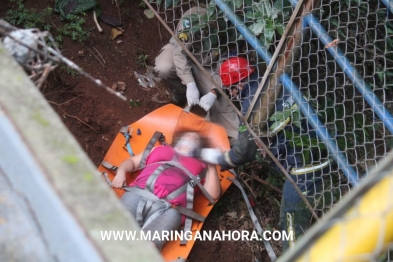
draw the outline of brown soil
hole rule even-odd
[[[146,64],[153,66],[155,57],[163,45],[168,42],[170,35],[159,23],[157,19],[149,19],[143,14],[144,8],[139,7],[140,1],[124,1],[120,8],[121,20],[123,24],[124,33],[114,41],[110,39],[111,26],[100,22],[104,31],[101,35],[95,27],[92,17],[92,12],[87,12],[85,28],[90,32],[89,40],[83,44],[66,38],[61,46],[61,50],[63,55],[77,64],[92,76],[101,80],[104,84],[111,86],[119,81],[125,83],[126,87],[124,91],[127,101],[123,101],[96,85],[90,79],[72,73],[64,67],[58,67],[48,78],[42,89],[43,94],[95,165],[99,165],[112,142],[122,126],[133,122],[163,105],[152,101],[153,96],[160,91],[155,88],[147,90],[140,86],[134,76],[134,70],[143,75],[146,71],[145,66],[140,64],[140,56],[147,55]],[[199,241],[195,245],[188,259],[192,262],[201,261],[265,261],[269,260],[262,244],[244,241],[204,242]],[[251,229],[252,225],[240,193],[236,188],[231,187],[216,206],[204,226],[204,230],[230,230]],[[27,0],[23,2],[27,8],[34,8],[38,11],[42,10],[48,6],[54,7],[54,1],[44,0]],[[100,0],[99,4],[104,13],[109,16],[119,19],[119,9],[109,1]],[[57,14],[53,14],[47,22],[52,28],[52,34],[56,35],[56,28],[64,23]],[[15,3],[9,2],[0,6],[0,17],[4,17],[6,11],[15,7]],[[264,217],[267,223],[277,214],[268,213],[269,217]],[[130,106],[130,99],[137,101],[139,105]],[[106,62],[102,65],[98,58],[102,58]],[[197,114],[204,110],[196,109]],[[232,212],[236,212],[235,219]],[[258,203],[266,206],[266,203]]]

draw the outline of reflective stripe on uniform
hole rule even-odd
[[[291,119],[289,116],[286,120],[280,123],[270,132],[269,132],[268,136],[270,136],[270,137],[276,134],[282,130],[290,121]]]
[[[289,241],[289,246],[291,250],[294,246],[295,239],[296,239],[294,227],[294,215],[288,212],[286,213],[287,223],[287,230],[288,234],[293,236]]]
[[[268,137],[269,135],[270,137],[276,134],[282,130],[283,129],[284,129],[287,124],[291,121],[291,117],[287,117],[284,121],[278,124],[272,131],[268,133]],[[294,103],[291,107],[290,109],[292,112],[293,113],[298,111],[298,107],[296,103]]]
[[[320,164],[314,165],[304,166],[300,168],[292,168],[290,172],[293,175],[300,175],[310,173],[324,168],[328,166],[330,162],[330,160],[328,160]]]

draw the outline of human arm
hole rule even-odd
[[[218,149],[202,149],[201,158],[205,161],[209,163],[215,164],[219,164],[222,170],[230,169],[241,165],[251,161],[255,158],[255,155],[257,150],[257,146],[255,142],[251,137],[247,129],[246,131],[240,132],[238,138],[232,147],[229,151],[223,152]]]
[[[218,172],[217,174],[216,166],[212,164],[208,164],[206,176],[205,180],[204,187],[209,194],[214,200],[218,200],[218,199],[221,195],[221,186],[220,181],[218,177]]]
[[[173,45],[173,62],[176,69],[176,74],[181,80],[182,84],[186,85],[186,94],[188,105],[190,106],[198,104],[200,94],[194,78],[192,72],[192,66],[190,58],[188,56],[177,42],[172,37],[170,41]]]
[[[131,172],[134,170],[138,169],[140,166],[141,161],[143,153],[141,153],[127,159],[120,164],[117,170],[116,176],[114,178],[112,182],[112,187],[117,188],[121,188],[123,187],[125,182],[126,182],[126,174]]]

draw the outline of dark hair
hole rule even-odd
[[[210,147],[209,143],[209,139],[206,137],[201,135],[200,132],[198,132],[194,130],[187,130],[183,129],[181,130],[175,131],[173,135],[172,140],[171,146],[174,147],[176,144],[185,133],[191,132],[196,133],[199,135],[200,141],[200,146],[196,153],[195,151],[194,157],[198,158],[200,153],[200,149],[202,148],[206,148]]]

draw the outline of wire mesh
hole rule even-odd
[[[311,180],[319,180],[318,185],[307,193],[315,210],[321,215],[338,203],[351,188],[350,182],[332,156],[337,153],[342,154],[348,167],[354,170],[357,179],[362,179],[377,162],[386,157],[393,143],[390,127],[393,120],[389,112],[393,109],[392,77],[393,73],[393,15],[381,1],[346,0],[342,1],[305,1],[303,15],[296,22],[302,24],[303,28],[293,30],[286,40],[286,47],[280,54],[277,63],[269,76],[269,80],[257,96],[256,105],[250,107],[253,90],[244,90],[242,86],[236,85],[228,87],[222,86],[228,97],[244,116],[249,111],[247,122],[254,131],[274,152],[281,164],[292,174],[302,171],[306,167],[310,168],[312,174]],[[261,80],[271,58],[270,53],[274,53],[297,2],[256,0],[219,1],[225,3],[229,8],[252,33],[255,38],[245,38],[239,31],[239,25],[230,21],[228,13],[224,12],[216,5],[217,1],[159,1],[150,1],[167,25],[171,27],[175,34],[179,33],[178,23],[184,21],[184,13],[193,7],[205,8],[204,12],[186,16],[189,23],[182,31],[194,35],[189,44],[189,49],[200,61],[210,74],[216,74],[221,63],[231,56],[240,56],[248,59],[249,63],[257,68],[259,81]],[[291,84],[299,88],[301,95],[315,112],[323,127],[310,126],[308,122],[310,116],[299,110],[291,94],[284,88],[280,77],[283,73],[289,76]],[[321,33],[315,30],[310,21],[303,18],[308,16],[313,16],[332,41],[323,44]],[[319,128],[325,128],[329,137],[337,146],[337,152],[327,150],[326,142],[317,132]],[[268,55],[262,58],[249,40],[258,42],[265,48]],[[301,40],[297,49],[289,47],[300,32]],[[302,162],[302,170],[296,169],[289,158]],[[273,98],[264,103],[263,98],[268,95],[267,90],[272,90]],[[267,116],[261,117],[260,110],[269,108]],[[326,171],[321,175],[315,175],[322,169]],[[340,54],[338,58],[328,49]],[[340,56],[344,58],[344,62],[340,64]],[[386,255],[391,258],[391,252]],[[366,92],[361,91],[365,87]],[[322,166],[328,163],[328,167]],[[380,114],[375,112],[381,110]]]
[[[323,221],[319,221],[313,228],[309,230],[305,236],[296,243],[296,247],[280,257],[279,261],[391,261],[393,234],[393,205],[391,202],[393,186],[393,155],[390,154],[387,158],[380,162],[378,166],[372,169],[369,176],[365,177],[358,186],[353,189],[351,193],[347,195],[341,200],[339,205],[325,216]],[[384,251],[390,248],[389,252]]]
[[[257,135],[253,138],[262,140],[307,196],[317,214],[321,216],[341,201],[357,180],[361,181],[378,162],[387,156],[393,143],[393,118],[391,114],[393,107],[393,14],[383,1],[348,0],[340,1],[299,1],[302,6],[301,14],[294,23],[287,24],[298,2],[294,1],[244,0],[198,1],[170,0],[162,1],[150,1],[168,26],[177,34],[179,22],[187,11],[195,6],[206,8],[205,12],[197,14],[188,14],[189,25],[183,24],[183,32],[193,35],[188,46],[211,75],[215,74],[223,61],[232,56],[245,57],[257,70],[257,77],[260,82],[285,31],[291,30],[269,76],[259,93],[240,85],[222,86],[227,96],[240,112],[247,117],[246,122]],[[238,20],[232,20],[229,12],[220,10],[223,2]],[[298,174],[308,174],[303,182],[298,179]],[[251,36],[239,33],[245,28],[251,32]],[[371,259],[381,259],[377,251]],[[384,257],[391,259],[391,252]],[[255,48],[259,43],[262,48]]]

